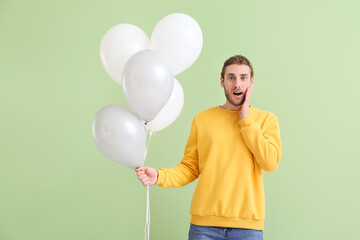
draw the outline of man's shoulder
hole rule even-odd
[[[218,111],[217,106],[215,106],[210,108],[209,108],[198,113],[193,117],[195,118],[199,118],[208,117],[209,115],[216,114]]]
[[[267,110],[261,109],[257,107],[251,106],[252,112],[256,113],[254,114],[263,115],[274,115],[273,113]]]
[[[267,121],[273,119],[277,119],[276,115],[273,112],[266,110],[261,109],[256,107],[252,107],[251,115],[256,119],[260,120],[261,121]]]

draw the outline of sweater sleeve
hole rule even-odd
[[[197,132],[195,118],[192,125],[190,134],[186,145],[185,150],[184,156],[182,160],[176,167],[167,169],[165,168],[161,168],[157,169],[158,175],[158,180],[156,184],[161,187],[169,188],[170,187],[181,187],[193,181],[198,178],[199,174],[198,160],[197,141]]]
[[[242,135],[245,142],[247,146],[253,154],[255,159],[256,163],[267,172],[274,171],[278,166],[280,162],[282,151],[280,134],[280,130],[277,118],[274,114],[270,113],[264,122],[262,130],[259,125],[259,124],[252,119],[248,116],[240,120],[239,123],[241,130]]]

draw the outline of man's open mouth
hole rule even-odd
[[[233,92],[234,96],[235,95],[239,96],[244,93],[240,92]]]

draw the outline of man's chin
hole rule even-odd
[[[238,107],[242,105],[244,103],[242,102],[238,103],[232,102],[230,102],[232,105]]]
[[[244,100],[239,100],[241,101],[231,101],[231,104],[235,106],[241,106],[244,102]]]

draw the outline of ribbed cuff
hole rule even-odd
[[[156,169],[156,170],[158,174],[158,178],[156,184],[156,185],[161,186],[163,185],[165,180],[165,176],[164,172],[160,169]]]

